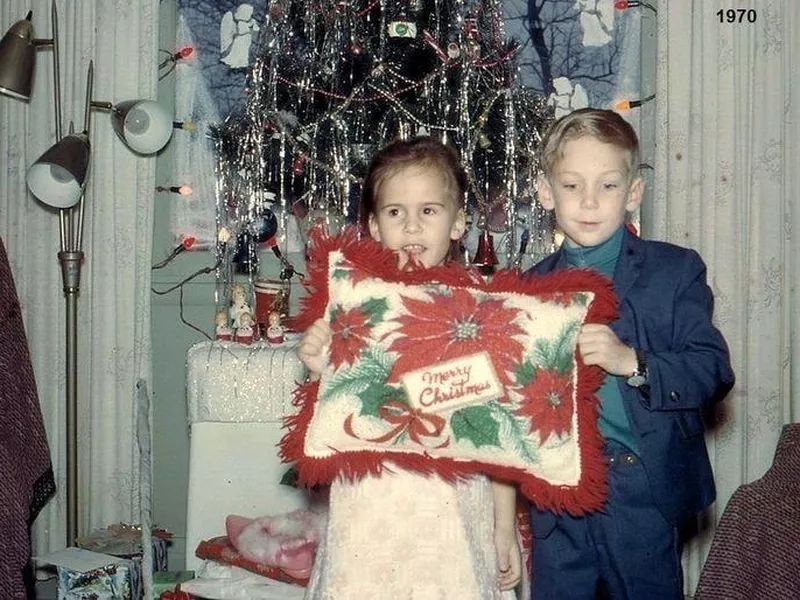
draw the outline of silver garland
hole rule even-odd
[[[285,250],[287,225],[293,214],[306,215],[304,221],[321,220],[332,229],[357,220],[357,197],[371,154],[394,138],[430,134],[457,145],[471,185],[466,200],[473,222],[502,237],[498,249],[506,266],[526,266],[553,249],[552,223],[536,200],[537,152],[542,133],[553,119],[544,99],[517,83],[516,42],[506,39],[501,0],[313,0],[274,0],[269,4],[254,63],[249,73],[245,109],[212,128],[216,154],[217,226],[225,240],[218,243],[220,291],[229,285],[234,272],[229,262],[248,258],[257,264],[257,226],[269,210],[279,215],[279,243]],[[503,219],[490,214],[502,202]],[[243,257],[241,243],[250,244],[249,257]],[[418,62],[428,69],[415,70]],[[414,37],[400,37],[410,30]]]

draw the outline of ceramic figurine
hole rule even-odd
[[[217,340],[226,341],[230,341],[233,336],[233,332],[229,324],[228,314],[223,310],[216,313],[215,318],[215,336]]]
[[[266,338],[269,343],[274,344],[279,344],[284,342],[284,328],[281,324],[281,319],[280,315],[276,310],[269,313],[268,319],[269,321],[269,326],[266,331]]]
[[[252,309],[248,300],[248,295],[244,286],[240,284],[236,284],[231,287],[231,292],[229,314],[229,318],[234,329],[241,328],[240,319],[243,314],[249,314],[252,321]]]
[[[236,341],[243,344],[248,344],[252,343],[254,336],[254,319],[252,313],[248,312],[241,312],[238,317],[238,325],[236,328]]]

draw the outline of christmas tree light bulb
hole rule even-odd
[[[164,192],[175,193],[184,196],[188,196],[193,194],[193,190],[190,186],[186,185],[182,185],[178,186],[156,186],[155,191],[160,192]]]
[[[193,132],[197,130],[197,126],[195,122],[188,120],[184,121],[173,121],[173,128]]]

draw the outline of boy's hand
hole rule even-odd
[[[495,533],[495,545],[497,558],[498,572],[498,581],[500,589],[504,591],[512,589],[520,582],[521,578],[522,561],[521,554],[515,530],[506,528],[496,528]]]
[[[636,354],[634,349],[622,343],[609,326],[600,324],[586,324],[581,329],[578,339],[578,347],[585,364],[600,366],[603,370],[612,375],[627,376],[633,373],[637,366]]]
[[[331,332],[330,327],[326,320],[322,319],[318,319],[305,331],[297,349],[298,356],[305,365],[313,377],[317,378],[324,372],[328,365],[330,360],[330,352]]]

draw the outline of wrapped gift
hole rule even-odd
[[[77,547],[95,552],[133,560],[140,561],[142,556],[142,531],[140,525],[135,525],[121,523],[94,530],[90,535],[78,537],[76,543]],[[151,539],[153,550],[153,572],[165,571],[168,569],[167,558],[167,545],[172,536],[171,532],[158,528],[153,528]]]
[[[58,574],[58,600],[139,600],[142,592],[140,566],[136,561],[90,551],[75,547],[70,547],[39,558],[39,562],[56,566]]]

